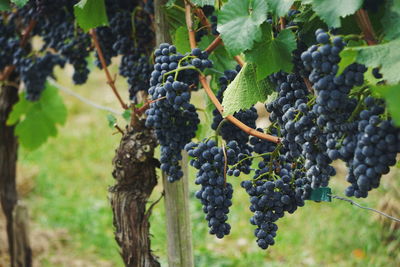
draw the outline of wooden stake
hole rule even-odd
[[[180,164],[184,174],[181,180],[172,183],[168,182],[165,174],[163,174],[163,182],[165,194],[166,226],[167,224],[168,258],[168,263],[170,267],[193,267],[194,265],[191,227],[190,223],[189,208],[188,181],[188,171],[187,167],[188,163],[186,152],[183,152],[183,158]],[[166,4],[167,0],[154,0],[155,14],[155,27],[157,46],[161,43],[171,43],[171,38],[169,34],[168,23],[161,7]],[[190,42],[193,43],[194,39]]]

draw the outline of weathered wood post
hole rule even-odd
[[[183,152],[183,159],[181,162],[182,170],[184,174],[181,180],[171,183],[167,182],[166,175],[163,175],[163,182],[165,193],[165,201],[166,217],[168,249],[168,262],[170,267],[190,267],[194,266],[191,225],[190,226],[188,183],[188,162],[186,152]],[[155,12],[155,22],[156,42],[158,46],[161,43],[171,43],[168,24],[163,8],[167,1],[168,0],[154,0]]]

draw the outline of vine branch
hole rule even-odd
[[[110,86],[114,94],[117,98],[120,103],[122,108],[124,109],[128,109],[129,107],[128,106],[122,99],[116,88],[115,83],[115,79],[112,78],[107,66],[104,56],[99,43],[95,29],[90,29],[90,33],[99,58],[101,63],[102,67],[104,70],[107,80],[108,85]]]
[[[280,143],[280,138],[260,132],[256,130],[249,127],[239,120],[232,115],[225,116],[225,118],[240,129],[250,135],[266,140],[276,143]],[[185,15],[186,23],[189,35],[190,45],[192,49],[196,48],[197,46],[195,39],[195,34],[193,30],[193,24],[191,14],[191,6],[189,2],[185,0]],[[223,117],[223,108],[221,104],[214,94],[207,81],[205,76],[200,73],[199,75],[199,79],[206,93],[210,99],[217,109]]]
[[[365,9],[359,9],[356,13],[356,20],[358,25],[362,31],[363,32],[364,38],[368,45],[374,45],[378,44],[377,38],[371,22],[369,18],[368,14]]]
[[[222,44],[222,40],[219,34],[213,41],[205,50],[206,52],[210,54],[213,51],[220,45]]]

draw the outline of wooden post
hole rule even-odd
[[[168,263],[170,267],[190,267],[194,266],[191,225],[190,226],[189,206],[188,183],[188,170],[187,166],[188,161],[186,152],[183,152],[183,159],[181,162],[182,170],[184,173],[182,179],[173,183],[168,182],[165,174],[163,174],[163,182],[165,193],[166,225],[167,225],[168,257]],[[154,0],[155,14],[155,22],[156,42],[158,46],[161,43],[171,43],[171,39],[167,20],[162,8],[166,4],[167,0]]]
[[[18,101],[18,89],[13,86],[3,85],[0,90],[0,199],[2,208],[6,217],[7,231],[10,259],[12,267],[24,267],[32,265],[31,252],[26,229],[22,230],[26,224],[20,224],[19,220],[21,213],[16,208],[18,197],[16,187],[16,167],[18,147],[16,136],[14,134],[14,126],[8,126],[6,122],[14,104]],[[18,79],[15,77],[11,79],[14,82],[18,82]]]

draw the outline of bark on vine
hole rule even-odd
[[[120,145],[116,152],[113,162],[114,167],[113,176],[116,180],[116,184],[109,189],[111,205],[113,210],[115,231],[115,238],[121,249],[121,255],[126,266],[135,267],[156,267],[160,266],[156,258],[152,253],[150,244],[149,231],[150,226],[149,219],[151,208],[146,211],[146,205],[151,194],[157,183],[157,179],[155,169],[159,163],[154,157],[154,149],[157,144],[156,140],[152,131],[144,126],[144,122],[140,120],[140,126],[136,125],[135,129],[129,128],[122,138]]]

